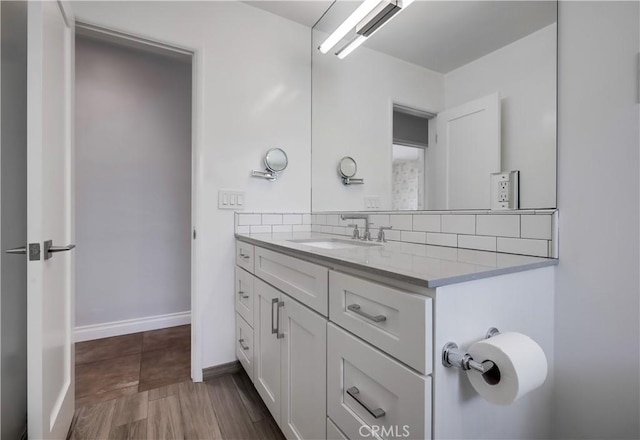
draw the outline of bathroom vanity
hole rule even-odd
[[[462,349],[483,338],[490,327],[527,334],[542,347],[551,366],[553,359],[553,267],[557,260],[553,259],[405,243],[374,243],[325,234],[307,232],[283,234],[236,234],[236,354],[264,402],[287,438],[315,439],[400,438],[422,439],[441,438],[547,438],[550,430],[550,397],[552,377],[548,377],[544,385],[509,406],[492,405],[475,393],[464,371],[442,365],[442,350],[447,342],[456,342]]]

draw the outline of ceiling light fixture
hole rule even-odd
[[[371,36],[386,24],[399,12],[411,4],[415,0],[366,0],[334,32],[319,48],[322,53],[325,53],[342,40],[355,26],[356,36],[338,51],[336,53],[339,59],[343,59],[366,41],[367,38]]]

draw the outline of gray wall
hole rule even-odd
[[[2,98],[1,119],[1,155],[0,159],[1,215],[0,250],[22,246],[27,242],[27,183],[26,179],[27,163],[27,46],[27,6],[26,2],[1,2],[1,94]],[[1,362],[0,439],[19,439],[25,427],[27,408],[27,270],[26,255],[7,255],[3,251],[0,255],[1,278],[0,317],[1,330],[0,351]]]
[[[191,148],[191,64],[165,56],[78,36],[76,44],[76,193],[77,201],[76,326],[83,326],[190,310]]]
[[[639,181],[639,116],[637,103],[639,35],[639,2],[564,2],[560,3],[559,18],[559,151],[558,206],[560,210],[560,260],[556,275],[556,305],[555,380],[556,402],[554,426],[557,438],[639,438],[639,356]]]

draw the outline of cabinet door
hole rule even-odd
[[[278,339],[277,322],[281,293],[257,278],[254,282],[254,385],[276,421],[280,419],[281,366],[280,339]]]
[[[282,398],[280,426],[287,439],[326,439],[326,334],[327,320],[286,295],[281,295],[284,303],[280,325],[284,336],[281,340],[282,366]]]

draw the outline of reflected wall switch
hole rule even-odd
[[[365,196],[364,198],[364,202],[365,210],[375,210],[380,209],[381,202],[380,201],[380,197],[378,196]]]
[[[244,191],[236,190],[219,190],[218,199],[218,209],[240,210],[244,210]]]
[[[508,172],[491,174],[490,178],[491,186],[491,210],[512,210],[519,209],[519,171],[512,171]]]

